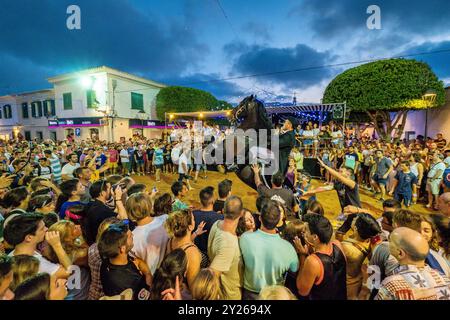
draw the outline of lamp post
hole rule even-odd
[[[422,96],[422,100],[426,101],[428,105],[426,109],[425,116],[425,122],[424,137],[425,141],[426,141],[428,134],[427,125],[428,127],[428,107],[432,106],[434,103],[437,95],[435,91],[431,89],[430,89],[425,92],[426,93]]]
[[[114,142],[114,126],[115,108],[115,91],[117,87],[117,81],[116,79],[112,79],[112,106],[111,111],[112,115],[111,120],[111,135],[112,141],[110,142]]]
[[[141,121],[141,124],[142,136],[145,134],[143,134],[144,132],[144,128],[143,121],[147,119],[147,115],[145,111],[144,110],[140,110],[137,114],[138,119],[142,120]]]

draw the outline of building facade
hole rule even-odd
[[[45,139],[63,140],[69,135],[73,133],[76,139],[85,140],[89,138],[112,141],[118,141],[122,138],[128,139],[137,133],[149,137],[160,137],[165,123],[156,120],[156,95],[165,85],[108,67],[103,66],[98,68],[60,75],[47,79],[54,87],[51,89],[0,97],[0,138],[7,139],[21,134],[28,140],[36,138],[40,140]]]
[[[412,139],[420,135],[435,138],[437,133],[442,133],[448,142],[450,139],[450,86],[445,88],[446,96],[446,102],[443,106],[427,110],[411,111],[408,114],[407,120],[404,131],[405,137]]]

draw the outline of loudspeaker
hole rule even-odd
[[[304,158],[303,165],[304,169],[302,170],[308,173],[313,177],[315,178],[319,178],[321,177],[320,166],[318,162],[317,158]]]

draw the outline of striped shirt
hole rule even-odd
[[[56,183],[61,183],[62,179],[61,177],[62,173],[61,174],[62,169],[59,157],[53,154],[52,153],[52,157],[50,159],[50,164],[53,172],[53,176]]]

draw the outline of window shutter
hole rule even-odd
[[[143,95],[141,94],[132,92],[131,95],[131,108],[134,109],[140,110],[144,110]]]
[[[95,108],[96,106],[96,94],[95,90],[87,90],[86,94],[87,98],[87,108]]]
[[[42,103],[43,102],[39,101],[37,103],[38,117],[42,117],[43,115],[43,108]]]
[[[50,108],[51,116],[55,116],[56,115],[55,104],[55,100],[50,100]]]
[[[70,93],[64,93],[63,96],[63,106],[64,110],[71,110],[73,108],[72,105],[72,94]]]
[[[48,106],[48,102],[50,101],[46,100],[44,101],[43,102],[43,115],[46,116],[50,116],[49,113]]]
[[[24,102],[26,103],[22,103],[22,115],[24,119],[25,119],[29,118],[28,103]]]
[[[35,118],[36,118],[36,102],[32,102],[31,105],[32,117]]]
[[[5,119],[9,119],[12,118],[12,114],[11,107],[10,105],[4,105],[3,108],[3,114]]]

